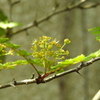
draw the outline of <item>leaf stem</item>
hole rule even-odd
[[[16,49],[12,48],[13,50],[19,54],[30,63],[37,73],[39,77],[40,76],[41,76],[34,64],[29,62],[29,59],[23,55],[18,51]]]
[[[46,63],[44,59],[43,63],[44,67],[44,72],[46,75]]]
[[[62,48],[67,44],[64,43],[60,49],[64,49]]]

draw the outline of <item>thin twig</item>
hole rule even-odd
[[[100,100],[100,89],[95,95],[92,100]]]
[[[29,29],[33,27],[36,27],[40,24],[48,20],[54,16],[61,13],[72,10],[72,9],[76,8],[83,9],[87,9],[98,6],[99,4],[100,6],[100,3],[93,3],[95,4],[88,7],[81,6],[83,3],[87,1],[88,0],[83,0],[80,2],[76,4],[78,5],[72,5],[74,6],[69,5],[65,8],[61,10],[54,12],[51,14],[45,17],[38,21],[35,20],[35,21],[27,25],[23,28],[19,30],[17,30],[17,31],[10,34],[10,36],[12,36],[19,33]]]
[[[14,79],[14,81],[4,85],[0,85],[0,89],[2,89],[10,87],[14,87],[18,85],[26,85],[35,83],[38,84],[49,82],[54,79],[58,78],[62,76],[76,72],[78,72],[83,68],[88,66],[94,63],[95,62],[100,60],[100,57],[96,57],[98,58],[95,58],[89,61],[85,62],[82,62],[78,65],[80,66],[75,67],[77,68],[70,69],[61,73],[57,74],[51,76],[46,78],[39,83],[37,83],[37,79],[39,79],[37,77],[33,79],[34,78],[22,80],[20,81],[15,81]],[[41,78],[41,77],[40,76],[40,78]]]
[[[34,68],[38,75],[39,77],[40,75],[40,74],[37,69],[33,63],[29,62],[29,58],[28,58],[23,55],[17,50],[13,48],[12,48],[16,53],[20,54],[23,58],[27,60],[32,67]]]
[[[80,71],[78,70],[82,70],[81,69],[90,65],[99,60],[100,60],[100,57],[96,57],[98,58],[95,58],[89,61],[85,62],[81,62],[81,63],[78,67],[71,69],[68,70],[61,73],[57,74],[45,79],[43,82],[43,83],[48,82],[52,80],[60,77],[71,73],[76,72],[76,73]]]
[[[12,21],[12,12],[14,5],[15,5],[21,2],[21,0],[16,1],[12,2],[12,0],[8,0],[9,5],[9,9],[10,21]]]

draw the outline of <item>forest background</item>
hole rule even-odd
[[[70,10],[67,10],[60,13],[56,14],[48,19],[47,19],[38,25],[38,27],[34,27],[27,29],[29,30],[24,30],[21,32],[19,32],[14,35],[10,36],[10,42],[11,42],[24,45],[22,47],[29,51],[31,40],[40,37],[44,35],[53,37],[59,39],[62,43],[64,38],[68,38],[72,41],[70,45],[66,47],[70,52],[70,56],[69,54],[68,58],[75,57],[78,55],[83,54],[87,55],[99,49],[99,43],[95,40],[95,36],[91,34],[86,30],[94,27],[98,27],[100,22],[99,19],[100,6],[98,4],[97,6],[91,7],[88,9],[83,9],[80,7],[76,7]],[[11,99],[16,100],[20,99],[29,100],[42,100],[40,99],[47,100],[78,100],[91,100],[100,87],[99,85],[100,83],[99,73],[100,71],[99,66],[99,62],[97,62],[88,67],[81,70],[82,77],[75,73],[64,76],[58,79],[52,81],[48,83],[44,84],[36,85],[38,84],[33,84],[26,86],[27,85],[22,86],[18,86],[17,89],[13,88],[9,88],[0,90],[0,98],[2,98],[2,100]],[[0,7],[3,11],[8,17],[10,21],[18,22],[23,24],[23,26],[20,26],[14,29],[14,31],[19,30],[24,27],[37,20],[40,20],[53,13],[67,7],[70,2],[72,6],[82,1],[83,0],[73,0],[75,1],[66,0],[60,1],[62,0],[41,0],[43,1],[37,0],[21,0],[12,7],[10,6],[11,2],[15,2],[15,0],[1,0],[0,3]],[[12,81],[12,79],[21,80],[27,78],[29,78],[33,72],[34,71],[32,67],[28,66],[19,66],[14,69],[14,70],[9,69],[0,71],[0,80],[1,80],[0,84],[3,84]],[[100,3],[100,1],[98,0],[87,0],[87,2],[83,5],[84,7],[88,5],[95,4],[95,5]],[[13,57],[6,57],[4,62],[11,61],[19,59],[17,57],[11,58]]]

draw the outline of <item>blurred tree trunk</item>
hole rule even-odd
[[[87,34],[88,34],[87,29],[87,20],[85,19],[87,19],[86,15],[86,11],[84,10],[81,11],[82,17],[81,16],[82,21],[81,24],[82,22],[81,26],[82,24],[82,36],[83,40],[82,38],[83,44],[83,54],[88,55],[88,41],[87,41],[89,38]],[[90,100],[89,97],[89,82],[88,84],[89,78],[88,80],[89,76],[88,78],[89,68],[87,68],[83,70],[84,80],[84,87],[83,85],[84,89],[84,100]],[[85,40],[86,40],[86,41],[85,42]]]

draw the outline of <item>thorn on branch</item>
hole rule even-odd
[[[31,79],[34,79],[35,74],[33,73],[31,77]]]
[[[21,2],[21,0],[19,0],[14,2],[10,5],[13,6]]]
[[[83,76],[79,73],[79,69],[80,71],[81,69],[90,65],[97,61],[100,61],[100,57],[96,57],[98,58],[93,58],[93,59],[86,62],[81,62],[79,66],[75,68],[70,69],[61,73],[56,74],[49,77],[46,77],[51,74],[53,73],[49,73],[42,75],[41,76],[38,72],[38,77],[34,78],[35,79],[27,79],[19,81],[17,81],[14,79],[13,78],[13,82],[7,84],[1,85],[0,84],[0,89],[11,87],[16,87],[18,85],[23,85],[27,84],[25,85],[30,84],[37,83],[37,84],[50,82],[52,80],[60,77],[71,73],[76,72],[80,75]],[[33,73],[32,78],[34,77],[34,75]]]
[[[76,70],[77,73],[81,76],[82,76],[78,70]]]
[[[9,84],[13,87],[16,87],[17,82],[16,81],[14,78],[12,83]]]
[[[38,22],[36,20],[33,22],[34,26],[38,27],[36,26],[38,26]]]
[[[59,6],[59,2],[58,4],[57,0],[55,0],[54,3],[54,7],[51,9],[54,11],[56,11]]]
[[[63,9],[55,12],[52,12],[54,13],[49,15],[37,22],[36,19],[37,15],[36,13],[35,21],[32,23],[31,23],[24,28],[17,31],[10,35],[10,37],[18,33],[22,32],[26,29],[29,29],[35,26],[37,26],[42,23],[48,20],[54,16],[61,13],[68,11],[69,11],[75,8],[86,9],[98,6],[99,4],[100,6],[100,3],[99,2],[95,4],[94,3],[88,7],[86,6],[88,5],[81,5],[88,1],[89,0],[80,0],[79,2],[75,0],[72,1],[74,2],[69,2],[69,3],[66,8]],[[55,9],[56,10],[59,6],[59,2],[58,4],[57,0],[55,0],[54,4],[55,2],[55,7],[51,9]],[[22,0],[19,0],[14,3],[14,4],[18,3]],[[11,0],[7,0],[10,2],[11,4]]]
[[[54,77],[58,76],[56,75],[55,73]]]
[[[26,28],[25,30],[27,37],[29,34]]]

